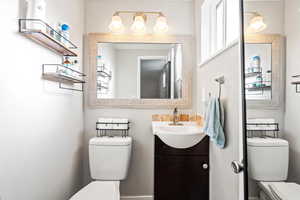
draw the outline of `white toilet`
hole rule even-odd
[[[260,188],[260,199],[263,200],[290,199],[288,200],[299,199],[300,194],[300,185],[293,183],[289,183],[285,182],[287,178],[288,173],[289,153],[289,145],[287,141],[282,139],[274,138],[247,138],[248,158],[248,169],[249,177],[257,181]]]
[[[95,138],[92,138],[89,143],[89,158],[91,178],[95,180],[86,186],[74,195],[70,200],[101,200],[99,199],[108,200],[120,200],[119,183],[126,178],[129,166],[131,154],[132,141],[132,137],[99,137]]]

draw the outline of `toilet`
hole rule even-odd
[[[93,138],[89,141],[89,158],[90,170],[91,178],[95,181],[93,181],[75,194],[70,200],[97,200],[101,199],[106,200],[120,200],[120,194],[119,187],[120,181],[125,179],[127,175],[130,162],[132,143],[132,137],[97,137]]]
[[[258,182],[258,185],[260,189],[260,200],[269,200],[286,199],[290,200],[299,199],[300,193],[300,185],[295,183],[291,183],[285,182],[287,180],[289,159],[289,145],[288,141],[282,139],[276,138],[247,138],[248,160],[248,169],[249,177]]]

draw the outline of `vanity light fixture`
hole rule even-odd
[[[134,34],[141,35],[146,33],[146,27],[145,22],[146,24],[147,16],[143,13],[136,13],[134,17],[134,21],[131,27],[131,29]]]
[[[125,29],[121,18],[119,15],[119,13],[115,13],[112,18],[112,20],[109,26],[109,30],[110,29],[112,33],[116,34],[120,34],[124,32]]]
[[[248,33],[257,33],[263,31],[265,28],[266,30],[267,25],[265,24],[263,16],[256,12],[247,12],[246,14],[252,15],[251,20],[250,18],[249,24],[247,30]]]
[[[123,24],[121,19],[120,14],[132,14],[133,16],[133,23],[131,26],[131,31],[135,34],[140,35],[145,34],[147,29],[146,25],[147,19],[147,15],[157,15],[156,23],[153,29],[154,33],[157,34],[165,34],[168,30],[168,26],[166,17],[160,12],[149,12],[123,11],[117,11],[113,16],[109,28],[113,34],[120,34],[124,32],[125,28]]]
[[[154,27],[154,32],[158,34],[163,34],[167,32],[168,32],[168,26],[166,17],[161,13],[160,14],[158,18],[157,17],[156,23]]]

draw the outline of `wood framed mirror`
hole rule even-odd
[[[89,106],[93,108],[106,107],[129,108],[172,108],[174,107],[187,108],[191,107],[192,75],[192,70],[195,64],[193,61],[195,57],[193,49],[194,42],[192,36],[166,36],[146,35],[142,36],[126,35],[117,35],[97,33],[91,33],[87,35],[88,45],[88,67],[87,72],[89,76],[88,81],[88,96]]]
[[[268,109],[279,109],[284,102],[283,92],[284,90],[284,77],[285,73],[284,54],[285,51],[284,46],[284,36],[277,34],[247,34],[245,37],[245,92],[247,103],[247,108],[252,109],[257,109],[261,108]]]

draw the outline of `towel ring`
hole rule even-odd
[[[215,79],[215,80],[219,85],[219,89],[218,96],[220,100],[221,94],[222,86],[225,82],[225,77],[223,76],[220,77]]]

